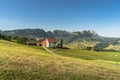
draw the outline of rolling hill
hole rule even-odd
[[[41,47],[28,46],[15,43],[3,40],[0,40],[0,80],[119,80],[120,78],[120,63],[118,62],[106,60],[100,60],[102,59],[94,60],[86,60],[82,58],[77,58],[75,57],[62,55],[61,57],[58,53],[58,55],[54,56],[50,54]],[[68,55],[74,52],[74,50],[68,51],[62,50],[61,52],[65,52],[66,55],[68,52]],[[103,57],[107,59],[107,55]],[[90,50],[86,53],[89,54]],[[89,55],[89,57],[91,56],[92,58],[92,55]],[[96,54],[96,56],[100,56],[98,55]],[[77,52],[79,53],[78,50]],[[84,52],[79,52],[82,53]],[[87,55],[86,57],[88,57]],[[61,53],[62,54],[64,53]]]

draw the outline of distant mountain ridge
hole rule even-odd
[[[67,42],[71,42],[72,40],[70,39],[74,39],[79,40],[80,38],[83,39],[89,39],[98,40],[102,40],[106,39],[104,40],[108,39],[105,37],[103,37],[98,34],[93,30],[89,30],[79,31],[69,32],[71,31],[61,30],[47,31],[46,31],[42,29],[19,29],[17,30],[13,30],[1,31],[0,29],[0,33],[1,33],[13,36],[18,36],[30,38],[44,38],[49,37],[64,38],[62,39],[67,38],[68,38]],[[108,38],[110,39],[118,39],[116,38]]]
[[[20,29],[16,30],[12,30],[4,31],[0,31],[0,33],[3,33],[9,35],[16,36],[20,36],[30,38],[44,38],[49,37],[64,38],[68,38],[68,40],[66,41],[70,42],[69,38],[70,39],[75,38],[73,39],[80,38],[92,37],[90,38],[95,37],[93,38],[97,37],[101,37],[94,31],[89,30],[87,31],[88,30],[83,31],[79,32],[81,31],[70,32],[70,31],[61,30],[47,31],[46,31],[42,29]]]
[[[93,47],[98,44],[100,43],[104,44],[104,43],[106,44],[107,42],[107,45],[113,43],[114,43],[120,39],[118,38],[111,38],[103,37],[98,34],[93,30],[92,30],[76,31],[72,32],[64,30],[58,30],[50,31],[46,31],[42,29],[20,29],[16,30],[12,30],[4,31],[0,31],[0,33],[1,33],[13,36],[18,36],[30,38],[34,38],[36,39],[50,37],[54,37],[59,41],[62,37],[63,39],[65,44],[66,44],[73,47],[79,48],[83,47],[81,48],[89,47]]]

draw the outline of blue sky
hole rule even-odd
[[[3,30],[23,29],[26,28],[41,28],[47,30],[54,30],[56,29],[73,31],[92,30],[94,30],[102,36],[111,37],[120,37],[120,0],[0,0],[0,29]]]

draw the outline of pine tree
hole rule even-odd
[[[61,44],[60,42],[61,45],[61,49],[63,46],[63,39],[61,37]]]

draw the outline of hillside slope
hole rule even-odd
[[[79,59],[66,57],[62,56],[54,56],[45,51],[43,48],[33,47],[23,45],[6,41],[2,40],[0,40],[0,80],[119,80],[120,78],[120,63],[118,62],[113,62],[101,61],[104,63],[99,63],[99,61],[92,61]]]

